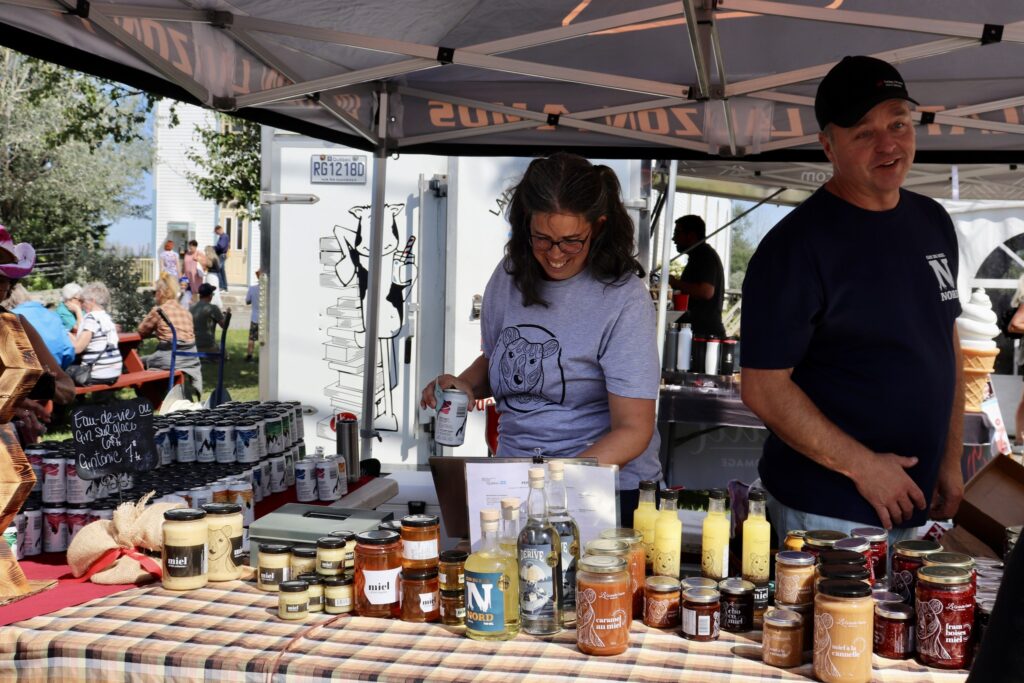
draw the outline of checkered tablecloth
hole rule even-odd
[[[252,584],[230,582],[184,593],[170,592],[156,586],[130,590],[0,629],[0,680],[33,682],[130,680],[147,681],[311,681],[322,680],[557,681],[748,682],[768,680],[812,680],[811,665],[784,671],[760,663],[759,632],[741,635],[725,634],[714,643],[690,643],[679,636],[634,623],[628,652],[612,657],[588,657],[575,647],[575,631],[566,631],[549,641],[522,635],[509,642],[476,643],[450,627],[347,616],[313,615],[303,622],[285,622],[276,617],[277,595],[261,592]],[[964,681],[966,673],[937,671],[911,662],[898,662],[875,658],[877,682]]]

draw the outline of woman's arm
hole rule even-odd
[[[1019,334],[1024,334],[1024,304],[1021,304],[1011,319],[1007,326],[1008,332]]]
[[[54,402],[62,405],[71,403],[74,399],[74,384],[70,377],[64,373],[59,364],[49,351],[44,342],[32,325],[24,317],[19,316],[23,328],[44,371],[52,375],[55,382]]]
[[[93,334],[91,330],[82,330],[74,340],[74,348],[76,355],[84,352],[92,340]]]
[[[422,393],[420,404],[421,408],[436,408],[436,401],[434,396],[435,384],[439,382],[442,389],[455,388],[467,393],[470,412],[474,409],[475,401],[487,398],[492,396],[488,376],[488,359],[482,353],[472,364],[457,377],[449,374],[442,374],[435,380],[430,382]]]
[[[650,443],[655,426],[655,400],[649,399],[628,398],[609,393],[610,431],[578,456],[596,458],[600,464],[617,465],[621,467],[641,455]]]

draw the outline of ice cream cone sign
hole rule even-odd
[[[970,300],[962,304],[962,313],[956,322],[960,343],[960,351],[963,362],[965,405],[965,412],[981,412],[981,404],[985,398],[987,385],[999,350],[994,339],[1000,332],[997,322],[997,317],[991,306],[991,302],[984,289],[977,289],[972,292]]]

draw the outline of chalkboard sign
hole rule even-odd
[[[154,442],[153,411],[151,404],[146,399],[135,399],[100,405],[91,405],[78,408],[73,411],[71,417],[74,446],[78,474],[82,479],[93,480],[108,475],[126,472],[143,472],[156,468],[158,458]]]

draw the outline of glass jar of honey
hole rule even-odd
[[[308,599],[308,609],[310,613],[322,612],[324,608],[324,591],[323,580],[321,576],[313,572],[310,572],[297,575],[297,580],[307,583]]]
[[[356,534],[354,577],[355,587],[355,611],[359,616],[393,618],[400,618],[401,610],[399,591],[399,576],[402,570],[401,540],[398,533],[388,530],[375,530]]]
[[[421,569],[436,568],[439,560],[439,518],[434,515],[417,514],[404,517],[401,521],[401,532],[403,567],[407,569]]]
[[[804,539],[807,532],[804,530],[789,530],[783,544],[785,550],[792,551],[803,551]]]
[[[291,579],[290,561],[291,557],[291,547],[283,544],[260,544],[258,550],[257,585],[261,590],[275,592],[279,590],[279,584]]]
[[[231,503],[212,503],[203,506],[208,526],[208,580],[214,582],[236,580],[241,577],[243,561],[243,517],[240,505]]]
[[[343,576],[323,577],[322,581],[324,594],[323,605],[324,612],[334,615],[351,613],[354,608],[354,592],[353,579]]]
[[[629,551],[628,570],[630,574],[630,583],[632,595],[632,612],[633,618],[640,618],[643,612],[644,586],[646,575],[646,553],[641,532],[627,528],[615,528],[602,531],[600,535],[601,539],[625,542],[629,545]]]
[[[577,646],[584,654],[600,656],[620,654],[628,648],[632,605],[632,593],[626,559],[612,556],[586,556],[579,561],[577,576]]]
[[[317,548],[309,546],[298,546],[291,549],[290,570],[292,576],[297,577],[301,574],[313,573],[317,572]]]
[[[441,591],[463,591],[465,586],[464,565],[469,553],[456,550],[448,550],[440,553],[438,571]]]
[[[440,619],[440,592],[437,569],[406,569],[401,572],[401,620],[408,622],[434,622]]]
[[[349,530],[335,530],[327,535],[339,538],[345,541],[345,571],[350,574],[354,569],[355,533]]]
[[[171,509],[163,513],[162,584],[166,590],[189,590],[205,587],[208,579],[208,542],[209,534],[206,514],[202,509]]]
[[[343,538],[332,536],[326,536],[318,539],[315,551],[315,570],[323,576],[338,576],[344,573],[345,568],[346,542]]]
[[[820,582],[815,599],[813,670],[816,678],[824,683],[870,683],[872,676],[873,604],[871,587],[860,581],[831,579]]]
[[[441,622],[446,625],[457,626],[463,626],[465,623],[465,595],[464,590],[459,590],[453,591],[441,590]]]
[[[645,584],[645,596],[644,623],[648,626],[655,628],[678,628],[680,621],[680,584],[678,580],[671,577],[659,576],[646,577]]]
[[[308,606],[309,602],[308,587],[304,581],[291,580],[282,582],[278,585],[279,591],[279,598],[278,617],[285,620],[304,620],[308,615]]]

